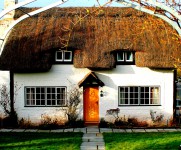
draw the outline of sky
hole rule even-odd
[[[69,1],[64,4],[60,6],[62,7],[86,7],[99,6],[98,2],[96,1],[98,0],[67,0]],[[30,4],[26,5],[26,7],[42,7],[52,3],[55,2],[60,1],[58,0],[38,0],[34,2],[33,2]],[[4,8],[4,0],[0,0],[0,10],[1,12]],[[99,0],[99,3],[102,5],[106,3],[107,2],[109,1],[107,0]],[[108,5],[109,6],[119,6],[121,5],[115,2],[111,2],[113,3]],[[18,2],[25,1],[23,0],[18,0]]]

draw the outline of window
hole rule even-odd
[[[56,55],[55,58],[56,62],[72,62],[72,51],[64,50],[58,50],[60,51],[56,51]]]
[[[176,107],[181,107],[181,84],[179,82],[177,85],[177,90],[176,103]]]
[[[65,106],[66,104],[66,87],[25,87],[25,105],[28,106]]]
[[[126,63],[130,62],[134,62],[134,56],[133,52],[118,52],[117,55],[117,62],[128,62]]]
[[[119,105],[160,105],[160,88],[157,86],[147,86],[143,87],[139,86],[125,86],[123,87],[119,87]]]

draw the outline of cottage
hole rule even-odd
[[[140,120],[148,121],[151,119],[150,112],[153,111],[158,115],[162,114],[165,121],[173,119],[176,106],[175,99],[175,86],[177,62],[181,56],[181,44],[175,38],[178,34],[169,24],[158,18],[131,8],[54,8],[27,19],[17,24],[11,32],[5,44],[4,49],[0,58],[0,70],[10,70],[12,81],[22,87],[18,92],[14,106],[19,118],[27,118],[34,122],[39,122],[43,114],[47,114],[51,117],[64,118],[65,116],[62,108],[66,108],[70,89],[72,85],[77,85],[83,93],[79,113],[79,117],[84,120],[86,124],[98,124],[101,118],[111,121],[113,120],[112,116],[107,114],[110,110],[119,110],[119,117],[134,117]],[[16,10],[15,15],[15,19],[21,16],[25,12],[29,12],[37,8],[21,8],[22,11]]]

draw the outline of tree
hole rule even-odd
[[[77,87],[73,86],[68,93],[68,95],[67,108],[65,109],[64,110],[68,120],[67,123],[68,125],[73,126],[75,125],[75,123],[77,120],[79,116],[79,113],[78,112],[81,100],[82,91],[80,91],[79,87]]]
[[[7,85],[3,84],[0,89],[0,108],[1,106],[4,112],[5,116],[4,122],[5,126],[13,126],[11,127],[17,126],[18,122],[18,117],[16,111],[15,112],[14,108],[12,112],[11,106],[10,93]],[[21,87],[20,87],[16,84],[15,83],[14,90],[15,88],[14,93],[14,98],[16,98],[18,91]],[[15,103],[15,100],[14,101]]]

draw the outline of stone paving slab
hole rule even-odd
[[[74,129],[72,128],[68,129],[64,129],[64,132],[73,132]]]
[[[86,128],[76,128],[75,127],[74,132],[81,132],[86,133]]]
[[[177,130],[175,129],[164,129],[165,132],[177,132]]]
[[[113,131],[114,133],[119,132],[120,132],[120,129],[113,129]]]
[[[14,129],[10,132],[24,132],[26,130],[24,129]]]
[[[39,130],[36,132],[41,133],[50,133],[50,130]]]
[[[157,129],[159,133],[160,132],[165,132],[165,130],[163,129]]]
[[[103,135],[100,133],[94,134],[96,133],[85,133],[82,138],[83,141],[88,142],[103,142],[104,140],[103,139]]]
[[[39,130],[37,129],[26,129],[25,132],[37,132]]]
[[[99,128],[91,127],[87,127],[86,129],[86,133],[99,133]]]
[[[158,132],[158,130],[156,129],[145,129],[146,132]]]
[[[81,150],[105,150],[105,146],[98,145],[100,146],[94,145],[89,145],[85,146],[81,146],[80,149]]]
[[[181,132],[181,129],[175,129],[180,132]]]
[[[104,142],[104,139],[102,138],[84,138],[83,136],[82,141],[85,142]]]
[[[133,132],[132,129],[126,129],[125,128],[126,132],[130,133]]]
[[[59,133],[64,132],[64,129],[55,129],[57,130],[52,130],[49,132],[55,133]]]
[[[109,128],[100,128],[100,131],[101,133],[106,132],[113,132],[113,130]]]
[[[0,132],[11,132],[13,130],[11,129],[0,129]]]
[[[137,133],[138,132],[146,132],[145,129],[132,129],[132,131]]]

